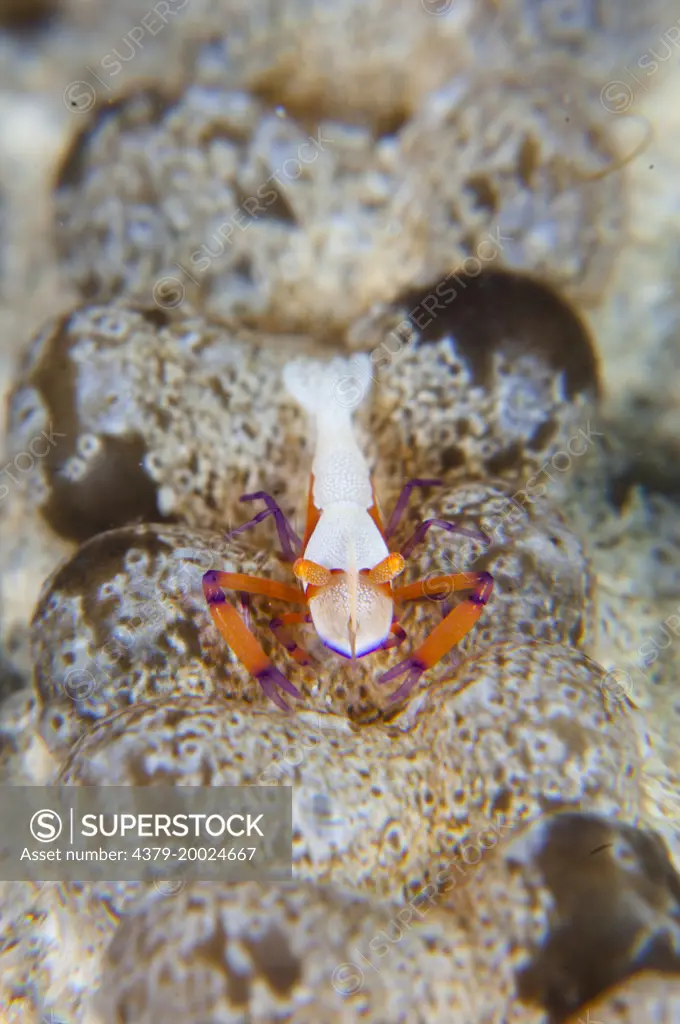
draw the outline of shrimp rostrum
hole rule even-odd
[[[351,413],[369,392],[371,360],[364,355],[322,363],[307,359],[294,360],[284,368],[284,382],[287,390],[312,420],[316,440],[308,494],[306,526],[302,540],[298,537],[275,500],[265,492],[243,495],[242,501],[262,500],[264,508],[248,522],[231,532],[230,537],[249,529],[270,515],[275,521],[284,560],[291,564],[296,585],[245,574],[210,571],[203,576],[204,592],[214,624],[236,656],[281,709],[291,710],[281,694],[301,698],[300,692],[271,661],[226,594],[257,595],[295,607],[272,618],[270,628],[296,662],[307,665],[312,657],[294,640],[293,628],[310,622],[324,645],[344,658],[356,659],[401,645],[407,638],[398,617],[406,603],[467,590],[468,596],[442,618],[419,647],[376,680],[383,685],[402,679],[391,700],[406,698],[424,673],[433,668],[473,627],[492,593],[493,579],[488,572],[461,572],[398,585],[394,582],[405,571],[409,556],[433,526],[470,536],[471,532],[443,519],[424,519],[400,551],[391,550],[389,542],[396,532],[414,488],[439,485],[441,481],[417,478],[405,484],[387,525],[383,525],[366,460],[356,440]]]

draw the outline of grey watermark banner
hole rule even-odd
[[[243,881],[292,879],[292,789],[288,787],[253,786],[243,787],[69,787],[0,786],[0,880],[67,881],[154,881],[166,879]]]

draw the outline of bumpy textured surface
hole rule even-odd
[[[464,825],[470,833],[501,815],[515,822],[556,810],[573,809],[595,810],[628,820],[637,813],[639,798],[639,758],[631,713],[621,706],[610,707],[601,686],[601,669],[579,651],[558,645],[500,643],[465,661],[452,681],[427,691],[418,710],[418,733],[442,773],[457,779],[456,789],[445,794],[459,828]],[[442,847],[454,847],[456,836],[441,836]]]
[[[680,107],[673,102],[677,92],[678,16],[675,12],[657,24],[665,30],[656,32],[648,47],[640,47],[638,60],[626,65],[630,72],[614,74],[612,91],[621,109],[637,115],[631,120],[638,137],[646,119],[654,134],[645,156],[630,165],[631,224],[636,242],[631,252],[624,251],[611,284],[610,299],[593,320],[607,372],[608,409],[613,428],[622,440],[622,453],[630,462],[631,476],[643,489],[677,498],[679,491],[677,438],[680,434],[680,420],[677,404],[680,326],[680,299],[672,276],[676,267],[674,244],[680,230],[680,178],[667,170],[676,166],[680,155]],[[646,331],[644,364],[640,363],[639,337]],[[634,274],[639,286],[633,291],[629,286]],[[638,454],[646,449],[646,459]],[[619,120],[626,125],[626,115]]]
[[[296,108],[360,117],[383,125],[412,112],[427,91],[451,78],[452,69],[518,67],[540,55],[549,55],[559,62],[568,57],[572,67],[591,74],[602,85],[622,72],[624,63],[658,42],[662,29],[671,26],[677,16],[673,0],[652,0],[646,5],[621,4],[618,0],[482,0],[473,4],[466,0],[424,0],[420,5],[405,0],[331,0],[291,0],[275,5],[269,0],[230,0],[222,10],[223,47],[229,58],[220,63],[230,69],[236,62],[239,75],[252,87]]]
[[[3,80],[7,69],[3,49],[10,46],[0,27],[0,339],[0,389],[3,411],[20,348],[38,328],[46,315],[53,315],[61,300],[72,304],[74,297],[63,291],[55,306],[55,270],[53,256],[45,239],[53,212],[45,202],[46,179],[50,177],[49,160],[61,143],[52,118],[20,89],[9,90]],[[48,530],[47,548],[51,551],[46,562],[41,557],[45,534],[26,510],[15,481],[20,480],[30,490],[30,471],[37,460],[24,447],[18,451],[20,471],[7,452],[7,418],[4,412],[0,419],[0,669],[1,688],[30,678],[27,650],[27,628],[39,585],[58,560],[53,533]]]
[[[348,862],[333,866],[333,872],[349,870],[353,884],[378,885],[381,859],[390,850],[402,852],[384,860],[385,886],[413,887],[409,879],[430,878],[426,860],[455,855],[461,844],[498,817],[516,822],[559,808],[580,808],[627,816],[638,812],[639,762],[631,720],[622,707],[610,708],[601,686],[601,673],[581,653],[553,645],[514,645],[505,643],[467,661],[452,682],[436,687],[407,707],[391,724],[391,738],[379,728],[355,731],[344,718],[316,712],[311,702],[291,718],[268,708],[259,710],[239,702],[206,704],[198,696],[128,709],[109,719],[101,717],[73,750],[62,769],[66,782],[136,784],[153,782],[156,769],[185,784],[196,784],[196,764],[209,765],[212,784],[226,784],[224,779],[301,785],[301,804],[314,805],[308,787],[316,791],[322,777],[343,808],[340,817],[354,821],[355,807],[362,809],[357,824],[343,840],[348,849],[356,848],[357,869]],[[70,724],[73,732],[102,711],[102,696],[95,694],[72,704],[80,718]],[[300,870],[314,875],[329,870],[320,851],[315,867],[314,842],[301,838]],[[56,701],[54,710],[47,704],[43,729],[55,747],[56,719],[67,715]],[[360,818],[375,799],[370,828],[361,832]],[[120,701],[128,699],[122,676]],[[400,822],[391,836],[389,821]],[[356,847],[361,833],[368,846]],[[423,852],[425,833],[431,845]]]
[[[126,705],[175,695],[241,697],[265,709],[271,706],[260,686],[234,657],[213,626],[200,584],[203,573],[211,568],[248,572],[290,582],[270,546],[258,554],[225,542],[223,536],[171,526],[140,526],[103,534],[84,545],[70,562],[57,571],[41,602],[34,621],[35,682],[42,701],[42,734],[51,749],[64,750],[90,722]],[[265,603],[253,602],[252,626],[263,646],[306,696],[311,706],[337,703],[343,709],[352,698],[345,689],[336,694],[325,679],[289,660],[283,648],[275,642],[267,623],[275,613]]]
[[[442,519],[479,534],[480,540],[450,533],[433,524],[424,541],[408,559],[409,575],[416,579],[463,572],[490,572],[494,579],[493,599],[473,630],[465,636],[449,659],[454,662],[461,656],[486,649],[494,642],[505,640],[540,640],[588,648],[592,610],[591,577],[583,546],[567,526],[564,517],[536,488],[532,500],[513,499],[510,490],[479,482],[452,487],[426,489],[413,495],[397,540],[409,538],[423,520]],[[431,610],[433,599],[412,605],[401,620],[406,630],[420,636],[425,624],[437,621]],[[452,600],[443,601],[442,613],[454,605]],[[543,486],[551,487],[547,477]]]
[[[495,18],[495,31],[507,41],[517,58],[528,57],[538,50],[554,49],[570,55],[590,58],[588,62],[604,76],[623,71],[620,54],[642,56],[648,47],[658,42],[661,30],[671,25],[675,9],[667,0],[653,0],[643,5],[622,4],[614,0],[593,3],[588,0],[542,0],[532,3],[525,0],[483,0],[478,9],[480,18]]]
[[[285,784],[294,787],[294,817],[299,829],[294,841],[295,867],[299,877],[334,881],[386,896],[397,891],[416,892],[421,881],[432,879],[431,862],[458,855],[462,844],[472,842],[473,832],[493,823],[534,818],[548,809],[577,808],[627,816],[637,812],[639,766],[631,725],[621,709],[609,714],[592,668],[582,655],[552,645],[526,646],[498,645],[463,669],[455,681],[429,693],[413,726],[407,709],[393,724],[391,735],[378,727],[356,730],[342,717],[305,710],[290,717],[242,704],[186,698],[139,706],[99,720],[70,751],[59,774],[60,783],[86,785],[175,783],[185,785]],[[606,727],[612,742],[603,749],[598,735]],[[328,821],[342,822],[328,830]]]
[[[416,737],[394,742],[384,730],[353,730],[345,719],[308,710],[290,717],[235,702],[183,699],[130,708],[98,723],[73,747],[56,780],[63,785],[200,785],[223,786],[279,784],[293,787],[293,862],[296,878],[332,883],[388,898],[418,885],[426,873],[437,819],[446,812],[435,767]]]
[[[120,293],[180,315],[195,308],[224,319],[236,316],[265,329],[315,330],[322,336],[335,333],[374,302],[391,298],[397,288],[407,286],[422,268],[422,244],[412,244],[424,229],[422,203],[412,204],[412,196],[396,195],[375,156],[370,130],[327,121],[309,127],[241,92],[228,92],[222,87],[193,86],[175,102],[157,94],[135,94],[112,112],[104,108],[99,122],[78,139],[62,170],[56,195],[58,245],[65,265],[85,296],[106,299]]]
[[[16,687],[15,691],[5,698],[0,705],[0,785],[22,784],[37,785],[46,784],[55,771],[57,764],[39,737],[37,727],[38,710],[35,691]]]
[[[63,557],[68,557],[73,551],[73,545],[56,536],[44,520],[30,504],[31,481],[27,476],[23,483],[27,495],[14,486],[4,502],[0,503],[0,599],[0,662],[3,679],[3,693],[29,684],[32,671],[29,636],[31,619],[42,584]]]
[[[234,334],[197,320],[167,326],[163,313],[142,313],[116,305],[86,308],[48,325],[25,351],[21,379],[11,398],[10,421],[12,452],[23,452],[37,437],[36,450],[45,454],[31,475],[29,497],[56,531],[74,540],[135,520],[152,520],[175,515],[223,530],[237,506],[242,491],[281,487],[285,451],[289,450],[286,469],[296,469],[296,453],[308,431],[300,413],[282,408],[281,371],[285,360],[305,346],[294,338],[267,348],[245,332]]]
[[[298,885],[283,889],[251,883],[240,885],[192,885],[172,899],[155,899],[124,922],[107,951],[101,1000],[104,1024],[153,1024],[161,1019],[171,1024],[203,1020],[229,1020],[262,1024],[278,1017],[306,1024],[347,1024],[360,1018],[372,1024],[387,1020],[408,1024],[455,1024],[474,1020],[479,997],[471,978],[471,955],[452,917],[434,910],[418,928],[405,932],[392,946],[383,934],[400,906],[376,907],[335,890]],[[369,942],[381,939],[389,971],[363,966],[356,949],[370,956]]]
[[[580,1006],[583,1020],[587,1005],[599,993],[637,971],[652,970],[680,974],[680,877],[670,862],[667,850],[657,835],[594,815],[564,814],[538,822],[498,849],[498,857],[487,859],[472,876],[463,892],[452,891],[450,902],[463,917],[470,915],[481,956],[514,1003],[514,1011],[502,1016],[503,1021],[524,1022],[527,1006],[544,1007],[550,1021],[562,1021]],[[619,1018],[593,1012],[589,1020],[612,1024]],[[663,1006],[660,983],[654,994]],[[637,1019],[654,1021],[658,1018],[644,1016]]]
[[[97,109],[64,161],[56,189],[56,240],[69,277],[85,297],[106,300],[122,293],[173,312],[199,310],[222,319],[236,316],[263,329],[305,330],[331,336],[344,331],[375,304],[451,271],[486,261],[538,272],[581,296],[599,296],[625,230],[620,176],[605,173],[618,159],[609,135],[608,116],[573,72],[568,79],[568,117],[564,113],[565,67],[539,64],[525,71],[458,78],[429,96],[423,108],[397,132],[376,137],[369,128],[328,120],[295,120],[283,107],[270,107],[247,92],[224,89],[224,81],[191,84],[180,96],[148,90]]]
[[[62,1021],[83,1020],[95,1024],[96,1019],[86,1015],[83,1005],[99,981],[101,956],[118,920],[117,915],[111,911],[103,884],[96,900],[76,900],[78,886],[52,882],[3,882],[0,886],[0,921],[2,940],[0,947],[0,1002],[3,1024],[57,1024]],[[57,966],[64,955],[68,958],[69,969],[63,976]],[[119,906],[124,902],[117,893]]]
[[[359,894],[333,893],[303,925],[312,965],[292,996],[292,1020],[450,1021],[456,1012],[466,1024],[670,1024],[677,1011],[677,883],[657,842],[613,821],[656,823],[680,851],[677,671],[677,274],[678,196],[677,11],[673,0],[632,3],[490,0],[192,0],[161,23],[153,13],[186,0],[65,0],[46,32],[8,35],[1,20],[16,3],[0,0],[0,387],[9,391],[14,355],[47,316],[65,315],[45,364],[19,371],[12,406],[11,441],[0,489],[0,684],[3,694],[28,677],[27,630],[40,585],[64,553],[71,558],[46,591],[34,629],[39,700],[25,689],[0,706],[0,776],[9,782],[43,783],[65,753],[73,780],[98,772],[136,780],[134,754],[177,765],[161,700],[187,704],[176,783],[195,777],[190,721],[201,722],[216,773],[239,772],[238,747],[221,756],[232,720],[203,711],[239,705],[243,721],[267,721],[293,786],[315,786],[304,760],[342,796],[354,821],[372,771],[389,783],[385,805],[424,808],[435,849],[423,875],[458,916],[422,961],[439,910],[370,903],[361,943],[343,926]],[[494,549],[433,531],[408,570],[439,571],[479,557],[497,577],[496,596],[455,657],[403,708],[388,708],[369,676],[348,677],[335,660],[296,678],[309,709],[284,723],[213,632],[199,588],[201,570],[232,565],[222,533],[256,511],[237,502],[242,490],[273,489],[300,531],[310,453],[308,427],[280,394],[279,361],[299,348],[279,333],[294,327],[312,337],[316,353],[349,345],[375,352],[378,385],[360,417],[361,441],[379,471],[378,494],[388,514],[406,476],[444,476],[447,489],[412,498],[403,540],[421,515],[449,512],[493,535]],[[143,932],[189,993],[227,993],[239,1021],[281,1006],[258,932],[222,951],[219,927],[207,929],[184,957],[184,909],[138,907],[146,887],[0,885],[0,1017],[4,1024],[109,1024],[93,1007],[103,950],[123,919],[116,958],[107,967],[109,1010],[189,1023],[188,1001],[169,1004],[139,955]],[[346,779],[313,741],[300,764],[290,740],[335,710],[359,767]],[[601,367],[584,330],[540,282],[507,293],[497,269],[510,265],[560,281],[589,311]],[[244,537],[234,564],[283,579],[271,523]],[[152,316],[81,310],[75,331],[70,311],[95,285],[151,304],[161,275]],[[521,819],[542,818],[557,807],[602,812],[600,851],[583,824],[535,826],[545,842],[519,836]],[[320,130],[335,141],[297,178],[282,169],[297,145]],[[262,327],[163,326],[195,308]],[[395,359],[388,333],[421,304],[406,363]],[[276,170],[281,194],[258,216],[247,199]],[[412,612],[409,645],[442,613],[439,603],[427,602]],[[262,890],[250,886],[239,928],[258,927]],[[606,172],[644,136],[653,127],[654,143],[621,172]],[[51,426],[66,436],[44,456],[22,454]],[[601,374],[610,419],[594,420],[591,403]],[[450,271],[446,313],[425,299]],[[239,893],[229,886],[222,918],[231,929]],[[217,253],[202,272],[189,261],[205,244]],[[585,489],[577,479],[596,448],[599,465]],[[648,965],[659,973],[629,976],[597,997],[611,979]],[[395,652],[361,667],[381,672],[402,656]],[[268,612],[255,601],[257,636],[266,636]],[[73,555],[77,544],[109,526],[119,528]],[[121,316],[118,342],[100,322]],[[144,96],[163,96],[157,122]],[[139,723],[162,720],[164,727],[145,736]],[[507,308],[525,311],[508,331]]]
[[[641,711],[641,736],[646,755],[643,777],[643,810],[645,823],[664,837],[677,862],[680,855],[680,749],[677,741],[680,734],[680,707],[676,683],[680,661],[680,529],[677,501],[660,493],[647,493],[637,485],[614,423],[606,422],[601,425],[607,443],[579,461],[574,473],[573,486],[563,506],[571,527],[581,536],[590,538],[589,549],[593,578],[597,580],[596,616],[593,624],[596,640],[591,652],[603,666],[604,686],[613,701],[630,699]],[[620,510],[612,519],[612,501]],[[648,470],[652,461],[648,455],[644,461]]]
[[[378,464],[379,482],[413,476],[507,477],[533,496],[543,494],[547,484],[553,501],[557,501],[575,460],[596,442],[593,403],[598,391],[598,367],[592,340],[575,310],[547,286],[521,274],[499,272],[494,268],[477,275],[451,274],[423,289],[403,295],[391,306],[379,310],[354,326],[349,339],[352,347],[371,351],[375,394],[370,424],[371,434],[382,442]]]
[[[5,629],[17,631],[35,599],[42,576],[69,547],[47,540],[45,529],[32,521],[26,506],[39,508],[49,524],[71,539],[142,517],[176,516],[221,531],[254,513],[238,503],[239,493],[264,488],[274,492],[299,531],[312,450],[309,425],[280,389],[282,362],[307,344],[290,339],[289,348],[269,348],[268,338],[211,327],[200,320],[177,326],[118,306],[82,309],[45,328],[30,346],[12,397],[10,433],[15,462],[6,484],[12,492],[6,511],[18,545],[11,559],[12,576],[5,576]],[[452,477],[496,471],[523,485],[515,500],[533,514],[534,499],[547,487],[556,498],[581,452],[599,441],[588,417],[596,379],[590,344],[568,310],[558,303],[527,326],[521,318],[522,279],[500,277],[515,299],[511,311],[487,321],[490,368],[471,359],[467,344],[455,351],[447,333],[441,342],[410,346],[387,366],[382,348],[376,346],[374,394],[359,415],[362,440],[377,469],[378,492],[387,514],[408,471]],[[537,337],[545,324],[565,323],[565,341],[581,345],[585,368],[580,377]],[[384,704],[385,690],[369,695],[360,669],[349,698],[341,686],[337,701],[354,704],[359,717],[367,705]],[[443,400],[441,365],[442,350],[451,370],[446,395],[461,413],[450,421],[430,415],[433,405]],[[275,546],[272,530],[265,526],[243,539],[260,559]],[[559,603],[565,620],[575,625],[584,611],[570,583]],[[198,545],[213,552],[201,568],[223,568],[224,543],[217,533]],[[417,562],[419,574],[427,574],[430,551],[436,565],[441,536],[431,535]],[[483,335],[479,303],[468,288],[463,297],[479,338]],[[493,612],[494,636],[507,635],[506,606]],[[35,576],[21,572],[28,549],[41,565]],[[415,614],[426,623],[436,621],[428,601]],[[250,563],[250,567],[270,575],[279,566]],[[572,540],[564,550],[581,563]],[[411,502],[414,516],[423,505],[418,495]],[[545,520],[544,536],[555,536],[552,524]],[[513,511],[499,502],[500,520]],[[532,291],[523,308],[538,306]],[[192,569],[194,586],[200,586],[198,569]],[[408,402],[408,393],[418,393],[418,404]],[[546,575],[540,589],[550,588]]]
[[[384,896],[400,891],[409,896],[453,873],[465,872],[506,829],[551,810],[567,807],[627,816],[637,813],[639,764],[632,726],[621,705],[611,706],[597,666],[567,647],[527,644],[530,637],[575,644],[587,642],[590,589],[587,559],[543,490],[560,493],[560,477],[536,475],[551,454],[553,473],[566,477],[573,461],[593,443],[589,419],[578,433],[578,414],[588,414],[598,382],[589,339],[559,306],[586,361],[565,363],[556,343],[543,347],[513,319],[488,324],[488,360],[471,357],[463,347],[461,363],[483,383],[482,401],[496,402],[497,422],[527,438],[526,423],[545,444],[539,464],[531,445],[503,448],[505,434],[496,426],[497,471],[510,478],[504,483],[453,485],[414,498],[394,544],[402,544],[423,516],[442,515],[490,535],[491,546],[433,531],[413,560],[413,576],[482,566],[498,576],[498,602],[487,609],[489,620],[460,650],[473,655],[447,684],[433,686],[426,677],[422,692],[400,714],[374,676],[396,660],[394,653],[373,657],[352,675],[343,661],[340,675],[327,662],[313,672],[287,662],[284,652],[265,638],[265,647],[303,691],[308,709],[339,712],[337,731],[352,748],[366,792],[332,777],[327,789],[343,792],[343,808],[370,807],[376,791],[365,764],[386,766],[385,794],[370,817],[385,815],[384,828],[364,834],[365,847],[347,846],[345,885],[372,890],[381,876]],[[287,579],[268,526],[234,546],[215,531],[169,524],[125,527],[91,538],[48,582],[34,619],[33,634],[41,736],[57,757],[81,736],[64,769],[63,780],[140,782],[140,765],[152,765],[177,750],[176,707],[163,741],[164,707],[144,703],[168,697],[183,700],[190,751],[203,726],[215,761],[216,778],[240,779],[249,764],[261,762],[279,728],[283,764],[296,735],[313,751],[294,770],[294,785],[318,817],[318,807],[304,789],[334,770],[335,748],[315,747],[302,711],[290,723],[274,711],[213,630],[200,587],[201,574],[210,567]],[[242,417],[220,467],[227,509],[238,509],[227,480],[232,466],[253,466],[241,447],[261,444],[290,490],[291,474],[302,481],[309,469],[309,427],[280,390],[280,364],[269,380],[273,419],[288,426],[273,437],[260,417],[250,432],[244,428],[252,406],[236,396],[255,376],[258,339],[194,323],[158,325],[154,318],[115,306],[83,310],[33,343],[13,398],[13,432],[24,443],[45,421],[55,377],[76,383],[67,418],[54,424],[76,423],[75,459],[86,483],[90,449],[104,479],[112,467],[110,493],[119,493],[127,478],[105,452],[109,437],[130,436],[132,423],[150,449],[160,445],[169,454],[153,500],[190,521],[224,524],[225,516],[215,500],[206,500],[197,451],[209,422],[218,437],[222,414]],[[362,421],[372,458],[402,449],[384,405],[405,379],[403,365],[395,359],[382,373]],[[439,387],[436,340],[408,348],[411,385],[420,398]],[[303,877],[338,882],[336,859],[314,841],[311,833],[301,839],[299,865]],[[88,918],[107,921],[107,906],[117,915],[131,900],[125,887],[118,893],[93,894]],[[412,645],[442,616],[439,602],[425,602],[407,623]],[[176,399],[156,408],[148,399],[148,366],[156,366],[157,379],[176,388]],[[178,381],[188,376],[213,397],[194,412],[182,403]],[[262,724],[261,751],[239,758],[238,728],[251,744],[255,721]],[[346,717],[365,722],[380,716],[391,722],[391,736],[378,730],[354,732]],[[511,366],[524,345],[524,371],[540,382],[529,396]],[[177,492],[176,455],[191,469],[179,499],[171,499],[162,479]],[[258,637],[266,638],[269,612],[256,601],[251,615]],[[130,376],[136,387],[122,402],[109,383]],[[417,443],[423,453],[437,451],[424,421]],[[75,509],[74,493],[99,502],[98,490],[84,487],[65,496]],[[263,486],[261,476],[243,476],[243,489]],[[163,466],[163,459],[147,458],[143,468]],[[407,432],[412,404],[401,405]],[[443,473],[455,481],[461,474],[460,465]],[[393,497],[398,489],[393,478],[383,489]],[[131,702],[143,705],[104,717]],[[512,592],[519,574],[526,593]],[[398,776],[395,758],[402,758],[404,779]],[[404,832],[404,806],[413,828]],[[261,452],[251,472],[261,474]],[[345,777],[350,756],[340,758]],[[236,523],[248,515],[241,505]]]
[[[174,517],[216,530],[207,547],[222,554],[225,545],[217,534],[243,521],[256,510],[238,503],[240,493],[263,488],[274,493],[299,532],[312,454],[311,428],[280,388],[283,361],[312,342],[217,328],[200,319],[164,326],[164,317],[111,305],[82,308],[49,324],[28,347],[10,402],[10,474],[3,477],[10,494],[1,507],[3,537],[13,537],[4,557],[2,625],[4,641],[20,671],[27,672],[26,625],[43,579],[79,538],[141,518]],[[427,296],[389,311],[396,328],[407,315],[416,332],[411,342],[369,324],[360,325],[354,343],[371,352],[374,378],[372,396],[358,411],[359,439],[376,471],[377,493],[387,516],[406,478],[422,474],[453,479],[504,477],[519,507],[529,510],[544,491],[555,502],[569,485],[582,453],[602,445],[602,434],[591,414],[598,372],[590,339],[572,310],[548,290],[520,276],[487,272],[482,278],[466,280],[453,302],[427,316]],[[265,525],[244,539],[248,550],[269,551],[275,546],[273,529]],[[436,552],[445,538],[432,534],[417,558],[425,573],[429,551],[438,567]],[[563,600],[559,608],[573,626],[583,610],[576,605],[568,614]],[[413,614],[435,622],[428,602]],[[503,618],[497,601],[492,623],[504,631]],[[420,494],[410,502],[415,516],[423,506]],[[571,540],[564,550],[581,563]],[[385,695],[381,689],[368,702],[381,704]],[[204,568],[220,568],[219,559],[210,558]],[[515,513],[498,507],[500,520]],[[353,689],[365,685],[360,671]],[[546,520],[546,536],[556,536]]]
[[[44,920],[44,911],[40,904],[40,891],[37,884],[2,881],[0,885],[0,921],[2,940],[0,947],[0,1003],[6,1024],[17,1024],[21,1021],[26,1021],[30,1024],[41,1024],[39,1007],[40,997],[36,998],[36,991],[45,992],[49,986],[50,972],[46,962],[46,948],[50,942],[40,927]]]
[[[56,532],[77,540],[136,519],[179,517],[193,524],[221,529],[244,514],[237,500],[242,492],[265,489],[276,494],[286,513],[302,512],[313,451],[310,425],[280,385],[284,362],[300,352],[315,351],[312,339],[254,334],[241,328],[228,330],[199,319],[170,324],[162,312],[142,312],[114,304],[84,307],[46,326],[26,349],[10,402],[10,453],[20,454],[33,445],[41,455],[29,477],[16,479]],[[473,281],[440,319],[410,340],[383,339],[376,326],[363,326],[355,344],[370,351],[374,366],[372,394],[357,416],[360,441],[376,468],[377,492],[384,503],[394,499],[408,476],[487,477],[501,474],[516,483],[532,477],[531,497],[548,482],[557,497],[574,460],[597,441],[590,418],[598,374],[590,339],[571,309],[549,292],[517,275],[493,274]],[[389,316],[402,319],[399,306]]]
[[[469,64],[473,54],[471,29],[475,7],[466,0],[448,10],[445,17],[432,17],[425,5],[414,5],[408,0],[377,0],[369,4],[356,0],[329,3],[312,0],[295,0],[282,4],[272,4],[270,0],[230,0],[223,12],[227,29],[219,43],[219,62],[215,60],[221,76],[236,65],[239,74],[251,90],[269,96],[290,109],[372,123],[378,130],[389,130],[413,112],[424,93],[449,77],[452,65],[463,67]]]
[[[474,266],[486,261],[518,269],[528,269],[582,297],[599,297],[624,234],[624,219],[621,177],[604,172],[618,162],[610,136],[609,116],[597,101],[601,86],[576,75],[570,63],[531,61],[509,73],[493,74],[484,66],[477,75],[463,74],[429,96],[422,109],[402,131],[394,156],[403,176],[429,197],[433,236],[428,240],[429,266],[436,269]]]
[[[64,750],[92,719],[129,704],[175,695],[240,697],[266,708],[269,703],[258,684],[234,656],[212,625],[201,585],[202,574],[211,569],[245,573],[292,583],[291,570],[276,557],[278,542],[272,526],[262,525],[238,544],[217,533],[169,525],[129,527],[99,535],[88,542],[47,581],[33,620],[32,645],[35,684],[41,699],[41,732],[50,749]],[[416,497],[395,542],[398,547],[411,535],[416,523],[433,511],[469,529],[486,531],[492,542],[488,547],[433,527],[409,563],[408,581],[459,571],[487,570],[497,575],[498,592],[489,603],[478,628],[438,667],[421,678],[420,689],[431,687],[470,651],[483,649],[495,642],[537,639],[581,644],[587,638],[586,619],[591,598],[587,563],[580,546],[557,513],[538,499],[524,511],[511,504],[502,491],[480,485],[442,489],[424,505]],[[417,646],[442,618],[442,601],[428,599],[403,607],[403,623],[409,637],[399,652],[375,652],[353,665],[324,647],[310,628],[298,629],[296,635],[317,661],[305,668],[290,659],[269,628],[269,620],[285,606],[254,597],[251,608],[251,626],[271,660],[302,691],[309,706],[337,712],[361,723],[396,712],[390,696],[398,686],[377,684],[376,678]]]
[[[361,1009],[370,1021],[380,1004],[383,1015],[374,1018],[402,1023],[439,1021],[439,1000],[449,1000],[447,1021],[466,1011],[468,1021],[562,1022],[572,1008],[597,1005],[591,995],[626,977],[631,994],[642,984],[641,992],[659,1012],[673,992],[674,951],[679,879],[658,836],[593,815],[562,814],[545,818],[490,852],[496,842],[486,843],[442,883],[441,903],[428,885],[409,904],[366,902],[336,888],[311,887],[299,881],[283,888],[248,883],[230,886],[193,884],[170,895],[152,890],[127,899],[98,884],[100,907],[77,886],[66,886],[61,894],[64,920],[74,921],[78,908],[107,933],[116,928],[114,920],[103,926],[103,909],[112,900],[126,911],[108,951],[103,942],[85,970],[103,972],[104,986],[92,999],[85,993],[85,1005],[98,1004],[105,1020],[174,1020],[163,985],[147,981],[164,973],[160,964],[170,965],[175,1001],[206,990],[206,945],[213,951],[208,999],[237,999],[236,979],[241,1001],[234,1019],[258,1019],[274,989],[287,1012],[286,998],[295,1000],[294,1020],[354,1020]],[[248,937],[253,929],[259,938],[271,932],[270,953],[279,964],[300,961],[299,973],[292,972],[289,994],[279,990],[269,977],[266,959],[258,957]],[[393,969],[403,973],[401,956],[411,959],[405,977],[426,1003],[374,1004]],[[218,1019],[216,1010],[181,1002],[184,1019]],[[634,974],[649,969],[671,972],[650,982]],[[181,929],[182,946],[175,948],[174,927]],[[315,943],[321,957],[311,952],[303,942]],[[615,989],[611,1005],[622,1007]],[[467,985],[466,1001],[462,998],[460,985]],[[313,923],[323,914],[326,927]],[[195,941],[204,955],[193,953]]]

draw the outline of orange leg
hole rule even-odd
[[[306,666],[315,660],[311,654],[298,645],[287,627],[293,625],[311,622],[311,617],[305,613],[289,612],[272,619],[269,624],[272,631],[276,637],[294,659],[302,666]]]
[[[465,636],[478,620],[492,593],[493,577],[487,572],[463,573],[431,578],[395,589],[393,595],[396,603],[440,596],[456,591],[474,590],[470,596],[447,615],[432,631],[422,644],[408,657],[380,677],[378,683],[386,683],[406,673],[406,679],[392,696],[392,700],[402,699],[409,694],[424,672],[432,668]]]
[[[212,570],[203,575],[203,589],[214,624],[238,659],[258,681],[266,695],[283,710],[290,711],[290,707],[277,691],[277,687],[294,697],[301,698],[299,691],[270,661],[256,638],[246,625],[234,607],[227,601],[224,590],[228,589],[243,593],[263,595],[267,597],[300,604],[306,604],[306,595],[297,589],[278,582],[243,574],[229,573]]]
[[[313,473],[310,478],[308,493],[306,524],[300,551],[304,553],[309,542],[311,536],[318,523],[321,514],[319,509],[315,506],[313,497],[314,481]]]
[[[405,631],[395,619],[392,623],[390,630],[391,635],[380,647],[381,650],[389,650],[399,646],[406,640],[407,636]]]

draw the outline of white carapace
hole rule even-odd
[[[323,643],[345,657],[360,657],[376,649],[388,638],[393,618],[394,603],[386,588],[370,581],[360,570],[373,568],[390,553],[385,540],[369,511],[374,503],[369,466],[357,443],[351,415],[370,392],[372,362],[366,353],[348,359],[337,358],[325,363],[303,358],[292,361],[284,369],[284,382],[289,393],[309,415],[315,434],[314,445],[312,500],[321,515],[303,553],[304,558],[335,572],[331,583],[321,587],[308,604],[313,624]]]

